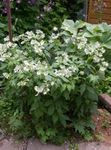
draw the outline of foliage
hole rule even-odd
[[[81,21],[74,22],[71,20],[65,20],[62,25],[61,30],[54,26],[53,32],[47,40],[44,33],[40,30],[35,31],[37,32],[28,31],[24,34],[18,36],[13,39],[14,43],[10,43],[7,38],[4,39],[5,43],[0,45],[0,69],[2,76],[1,85],[2,89],[1,100],[5,99],[10,103],[14,103],[11,106],[11,115],[8,119],[8,124],[12,132],[19,134],[23,137],[30,136],[36,133],[45,143],[48,139],[54,142],[62,142],[64,137],[67,135],[67,129],[72,128],[77,132],[87,138],[89,135],[88,128],[94,128],[92,120],[92,114],[96,113],[98,98],[98,88],[102,81],[103,80],[102,75],[105,76],[105,72],[107,72],[108,64],[106,61],[104,56],[109,47],[110,35],[108,40],[108,36],[111,31],[111,27],[106,24],[94,25],[89,24]],[[7,116],[7,110],[3,109]]]
[[[85,15],[86,15],[84,11],[85,11],[84,8],[84,4],[87,3],[83,0],[65,0],[65,4],[70,18],[74,20],[80,19],[84,19]]]
[[[81,12],[81,9],[83,9],[83,0],[76,1],[68,0],[55,0],[57,1],[49,0],[51,1],[43,0],[35,0],[35,1],[32,5],[31,0],[24,0],[16,1],[16,0],[11,2],[12,18],[13,30],[13,34],[18,35],[23,33],[27,31],[27,30],[31,30],[35,31],[36,29],[40,29],[44,31],[44,32],[48,34],[52,31],[54,25],[60,27],[64,19],[69,18],[75,18],[73,19],[81,18],[82,16],[82,14],[77,12]],[[1,40],[0,38],[1,42],[3,38],[1,37],[5,37],[8,33],[7,24],[7,13],[6,4],[4,4],[5,0],[2,2],[1,0],[0,3],[0,19],[3,25],[4,23],[5,27],[6,28],[2,28],[2,30],[0,26],[0,30]],[[31,1],[30,2],[30,3],[27,2]]]

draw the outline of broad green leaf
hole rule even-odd
[[[74,24],[74,26],[76,29],[80,29],[86,26],[87,23],[81,20],[78,20],[80,21],[76,21]]]
[[[70,32],[71,33],[77,32],[74,27],[74,22],[71,20],[64,20],[64,21],[61,28],[65,30]]]

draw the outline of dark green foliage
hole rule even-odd
[[[60,26],[64,19],[69,18],[71,18],[75,20],[78,19],[82,19],[83,17],[83,11],[82,13],[83,7],[84,5],[82,0],[75,1],[71,0],[62,0],[50,1],[50,2],[46,0],[38,0],[36,4],[32,5],[32,6],[27,3],[27,0],[22,0],[20,4],[17,4],[16,1],[13,2],[11,6],[12,10],[12,18],[13,30],[13,34],[19,35],[27,31],[27,30],[31,30],[35,31],[37,29],[41,29],[48,34],[51,32],[54,26],[60,27]],[[2,29],[0,24],[0,40],[3,41],[3,37],[4,37],[9,34],[8,33],[7,22],[7,18],[6,14],[4,15],[2,15],[2,4],[0,1],[0,17],[1,23],[2,23],[6,26],[4,27]]]

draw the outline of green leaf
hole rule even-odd
[[[54,113],[54,109],[55,111],[54,105],[50,105],[48,109],[48,115],[52,116],[51,115]]]
[[[0,28],[4,28],[6,25],[2,23],[0,23]]]
[[[66,78],[64,77],[60,78],[65,82],[68,83],[70,81]]]
[[[104,44],[103,43],[103,47],[108,48],[106,49],[111,49],[111,41],[108,42]]]
[[[89,76],[90,82],[92,82],[94,84],[98,83],[99,77],[99,76],[91,74]]]
[[[93,88],[88,86],[87,88],[88,92],[88,95],[87,95],[89,99],[96,101],[98,100],[98,96],[96,92]]]
[[[58,120],[59,118],[57,114],[55,114],[57,113],[53,114],[52,118],[54,125]]]
[[[80,29],[84,27],[85,25],[86,27],[86,22],[85,22],[81,20],[78,21],[77,20],[74,24],[74,26],[76,29]]]
[[[66,125],[66,121],[67,119],[64,115],[60,115],[59,119],[60,119],[61,124],[65,127]]]
[[[86,84],[82,84],[81,86],[80,84],[80,91],[81,95],[83,95],[86,89]]]
[[[75,32],[74,23],[72,20],[64,20],[64,21],[61,28],[65,30],[70,32],[71,33],[77,32],[76,33],[78,32],[76,30]]]

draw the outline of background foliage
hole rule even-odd
[[[12,14],[13,32],[15,34],[21,34],[26,31],[28,30],[32,30],[41,29],[48,34],[50,33],[54,25],[60,27],[61,24],[64,19],[68,18],[72,18],[75,20],[81,18],[83,18],[83,13],[81,13],[83,9],[83,0],[77,0],[79,1],[73,0],[59,0],[53,1],[55,0],[50,1],[46,0],[37,0],[33,3],[30,2],[32,1],[23,0],[19,1],[14,1],[11,6],[12,10]],[[0,37],[1,41],[8,33],[7,24],[7,16],[6,18],[7,12],[6,7],[2,1],[0,1],[0,19],[2,24],[0,26]],[[30,3],[28,3],[29,1]]]

